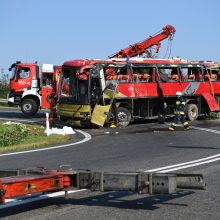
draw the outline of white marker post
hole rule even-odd
[[[50,135],[50,131],[49,133],[50,129],[49,118],[49,113],[46,113],[46,132],[48,137]]]

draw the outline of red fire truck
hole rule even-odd
[[[9,69],[11,72],[10,87],[10,91],[8,95],[8,102],[20,106],[23,113],[28,116],[36,114],[40,108],[50,108],[49,97],[54,93],[56,93],[57,89],[58,80],[59,74],[61,70],[61,67],[55,67],[51,64],[43,64],[41,68],[37,63],[22,63],[18,61],[12,65]]]
[[[110,106],[112,98],[105,93],[105,91],[109,84],[116,85],[117,88],[114,97],[117,121],[120,126],[125,126],[135,119],[140,118],[146,118],[144,119],[154,118],[161,114],[173,114],[176,92],[179,91],[183,93],[187,100],[187,110],[186,114],[189,120],[195,120],[200,115],[209,113],[211,111],[219,111],[220,97],[220,77],[219,72],[212,73],[206,69],[206,67],[199,62],[190,62],[180,59],[155,59],[131,58],[129,61],[123,58],[116,58],[108,60],[78,60],[65,62],[62,67],[63,71],[62,83],[69,86],[67,90],[60,87],[60,95],[58,109],[58,116],[63,119],[69,118],[78,124],[82,124],[87,121],[94,122],[93,117],[98,117],[94,113],[94,107],[101,102],[103,106]],[[108,108],[99,113],[99,117],[103,116],[105,121],[109,118],[104,117],[107,113],[109,109]],[[165,102],[168,107],[162,109]]]

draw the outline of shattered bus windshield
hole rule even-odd
[[[64,68],[63,74],[63,78],[61,92],[60,102],[66,103],[77,104],[87,104],[89,103],[88,96],[88,80],[83,80],[78,78],[77,75],[79,71],[79,69],[77,68]]]

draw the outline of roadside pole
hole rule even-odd
[[[46,113],[46,132],[48,137],[50,135],[49,130],[50,130],[49,117],[49,113]]]

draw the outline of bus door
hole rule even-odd
[[[111,106],[115,97],[116,91],[116,84],[108,84],[110,85],[106,86],[104,75],[104,71],[103,68],[97,68],[94,72],[94,69],[91,75],[90,73],[91,79],[91,105],[93,105],[93,110],[91,119],[91,123],[95,124],[102,127],[107,119],[109,113],[111,108]]]

